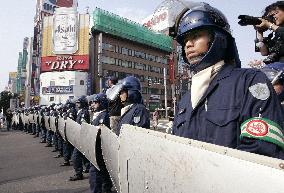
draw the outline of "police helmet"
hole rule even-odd
[[[128,76],[121,81],[114,87],[112,88],[111,92],[108,92],[107,98],[112,101],[116,99],[119,95],[121,91],[127,91],[128,96],[127,101],[129,103],[142,103],[141,86],[140,81],[136,78],[133,76]]]
[[[99,110],[103,110],[108,108],[108,100],[106,95],[102,93],[98,93],[100,94],[92,95],[94,96],[90,99],[90,103],[97,102],[100,104],[98,111]]]
[[[88,107],[88,101],[85,95],[81,95],[83,96],[78,97],[75,102],[75,103],[80,104],[80,108],[84,108]]]
[[[230,26],[226,18],[222,12],[206,3],[203,3],[198,6],[193,7],[186,12],[181,17],[178,21],[177,28],[177,34],[176,39],[178,43],[182,46],[182,55],[185,62],[189,64],[190,69],[195,72],[198,72],[224,59],[226,63],[234,63],[238,67],[240,67],[240,62],[237,51],[236,45],[234,39],[231,34]],[[193,65],[187,60],[186,55],[184,49],[186,44],[185,40],[188,35],[194,31],[195,31],[200,29],[204,29],[208,30],[213,37],[209,44],[209,48],[208,52],[201,56],[199,62]]]

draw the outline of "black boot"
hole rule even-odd
[[[70,176],[69,181],[71,181],[83,180],[83,175],[75,175],[71,177]]]
[[[59,166],[70,166],[70,162],[68,161],[66,161]]]

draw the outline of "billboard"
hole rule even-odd
[[[73,16],[69,17],[62,16],[56,18],[56,16],[51,16],[45,17],[43,23],[42,44],[41,67],[41,72],[46,72],[70,70],[74,70],[88,71],[89,67],[89,14],[82,14],[76,15],[77,25],[73,26],[70,23],[67,25],[63,22],[72,18],[75,19],[73,12]],[[66,10],[68,8],[57,8],[60,9]],[[72,21],[71,23],[75,24],[76,22]],[[64,31],[61,34],[60,31]],[[75,27],[76,29],[72,28]]]
[[[160,32],[163,31],[169,27],[169,13],[167,9],[166,9],[159,11],[154,14],[153,14],[149,16],[143,20],[143,24],[145,27],[154,31]]]
[[[56,54],[74,54],[78,49],[78,39],[77,35],[78,31],[78,20],[77,13],[76,9],[70,8],[59,8],[61,9],[56,9],[53,20],[53,53]]]
[[[89,67],[89,59],[88,55],[69,55],[67,56],[58,56],[42,57],[41,72],[60,71],[72,71],[77,70],[88,71]]]
[[[68,94],[73,93],[73,86],[50,86],[46,87],[42,87],[42,94]]]
[[[16,79],[17,77],[17,72],[9,72],[9,80]]]

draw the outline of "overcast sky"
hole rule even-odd
[[[18,53],[22,51],[23,41],[24,37],[31,37],[33,34],[33,20],[35,13],[36,0],[25,0],[15,1],[11,0],[2,2],[0,16],[0,66],[0,91],[2,91],[7,84],[8,80],[8,73],[11,71],[16,71],[17,65]],[[255,32],[252,27],[242,27],[237,24],[238,19],[237,18],[239,14],[247,14],[255,16],[260,16],[264,7],[276,1],[268,0],[263,1],[255,0],[207,0],[206,2],[219,9],[225,14],[228,19],[232,29],[233,35],[236,39],[240,57],[242,61],[243,66],[251,60],[261,58],[260,54],[254,52],[254,44]],[[156,8],[163,0],[138,0],[140,1],[132,0],[78,0],[80,13],[84,11],[85,7],[89,7],[90,13],[97,7],[101,8],[138,22],[154,12]]]

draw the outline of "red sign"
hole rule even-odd
[[[160,14],[155,16],[150,20],[143,24],[145,27],[150,28],[154,25],[155,25],[163,21],[167,18],[167,12],[164,12]]]
[[[89,55],[65,55],[63,56],[58,56],[42,57],[41,60],[41,72],[61,71],[75,71],[77,70],[88,71],[89,67]]]
[[[251,121],[247,124],[247,126],[246,131],[250,134],[256,136],[265,136],[268,132],[268,127],[267,123],[261,120],[253,120]]]

